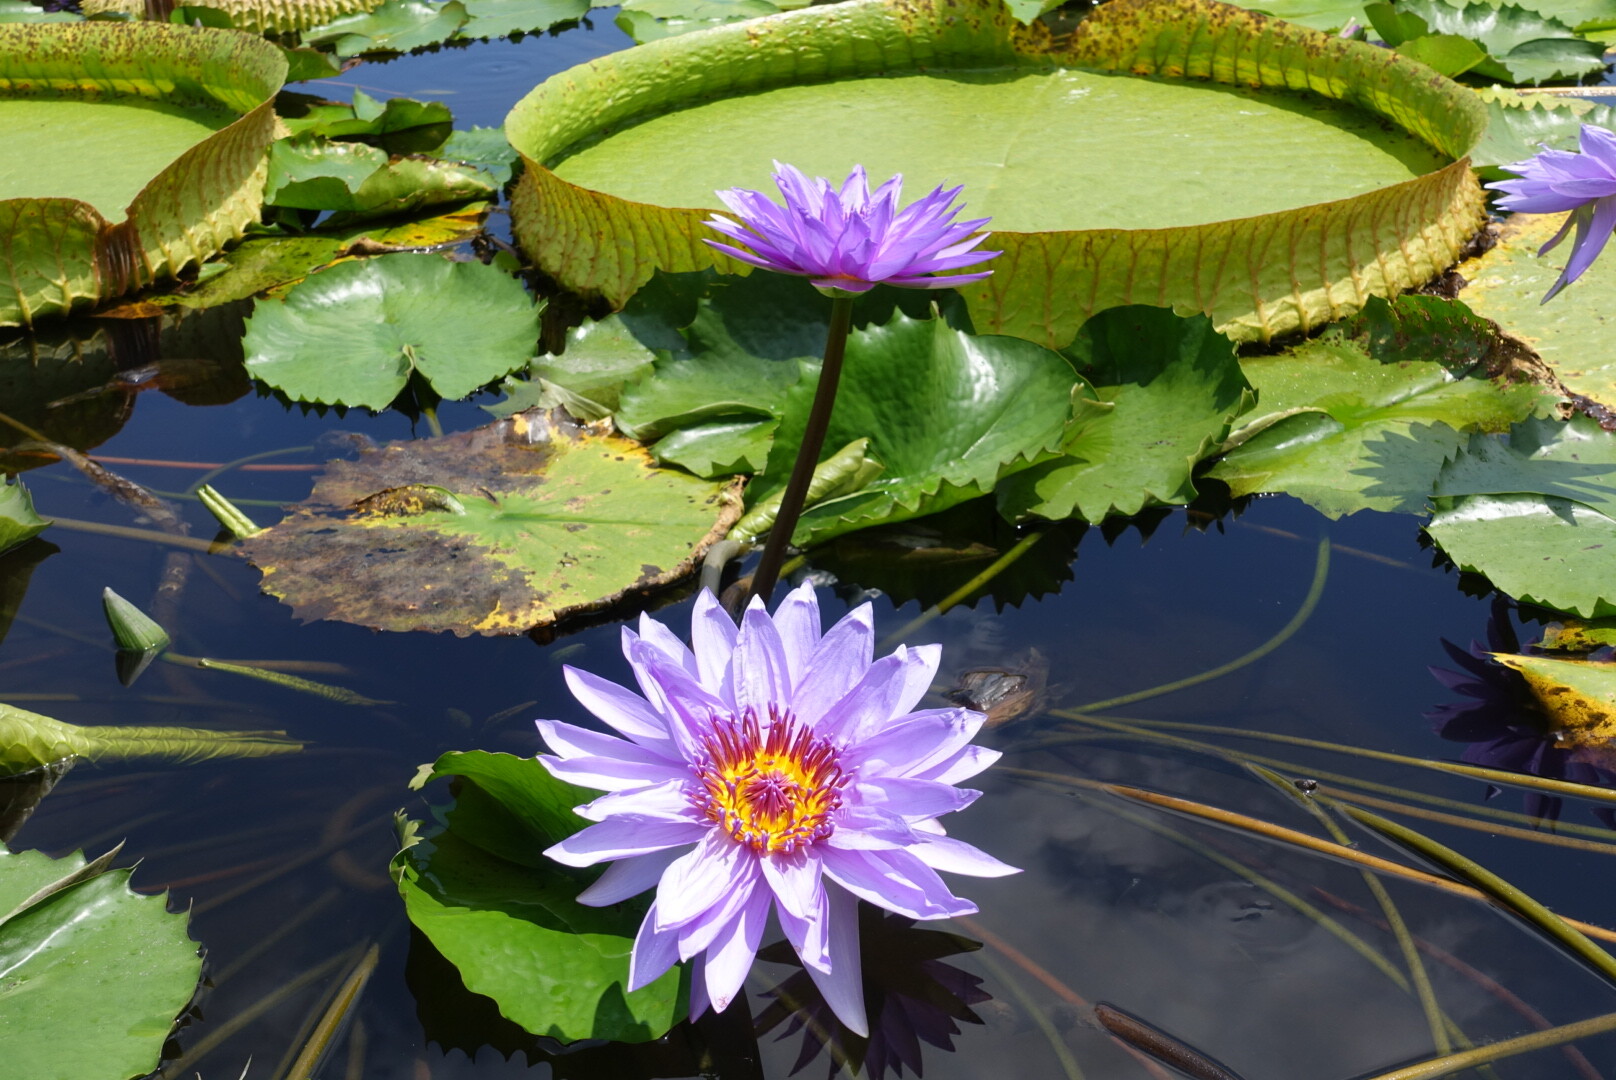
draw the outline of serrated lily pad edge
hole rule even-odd
[[[204,97],[242,112],[240,118],[191,147],[158,173],[131,202],[122,221],[110,222],[90,204],[67,198],[0,199],[0,326],[21,326],[144,287],[211,256],[242,236],[261,214],[268,148],[274,137],[273,99],[287,76],[286,58],[278,46],[239,32],[157,24],[125,25],[92,23],[0,25],[0,95],[22,82],[29,88],[103,90],[111,83],[119,93],[156,97]]]
[[[1176,229],[994,232],[993,246],[1003,249],[992,279],[963,289],[976,329],[1064,347],[1090,313],[1134,302],[1208,313],[1221,331],[1239,340],[1265,340],[1293,330],[1307,331],[1356,311],[1372,295],[1388,296],[1420,284],[1452,264],[1482,219],[1483,195],[1465,157],[1486,129],[1486,108],[1468,91],[1424,66],[1391,53],[1208,0],[1114,0],[1090,15],[1076,34],[1057,40],[1040,24],[1021,27],[997,0],[857,0],[851,3],[805,9],[659,41],[575,67],[546,81],[518,103],[506,118],[506,135],[527,166],[510,199],[517,242],[540,269],[574,292],[622,305],[656,270],[750,272],[700,243],[706,210],[649,206],[567,184],[546,167],[581,141],[699,98],[865,74],[986,66],[1064,66],[1316,92],[1374,112],[1458,160],[1436,172],[1359,196],[1278,213]],[[801,60],[803,39],[813,40],[812,64]]]

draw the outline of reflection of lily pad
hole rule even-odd
[[[1097,8],[1070,36],[1056,37],[1038,22],[1023,28],[997,0],[864,0],[809,8],[658,41],[576,67],[545,82],[512,108],[505,128],[525,167],[512,198],[513,227],[524,250],[562,285],[621,304],[656,270],[747,269],[700,243],[716,188],[767,188],[771,156],[823,176],[843,176],[857,162],[879,177],[901,171],[916,194],[942,181],[964,184],[968,214],[993,217],[993,277],[962,288],[975,328],[1063,346],[1095,310],[1140,303],[1204,311],[1230,336],[1255,339],[1318,326],[1358,309],[1368,296],[1394,294],[1445,269],[1480,222],[1481,192],[1463,157],[1485,128],[1485,107],[1467,91],[1392,53],[1202,0],[1114,0]]]
[[[79,853],[55,861],[36,851],[10,852],[0,846],[0,971],[5,972],[4,993],[0,997],[0,1030],[6,1031],[6,1075],[18,1077],[112,1078],[144,1075],[157,1067],[161,1051],[175,1019],[193,996],[201,968],[197,947],[186,932],[187,914],[167,912],[167,895],[141,895],[129,888],[130,869],[107,869],[101,859],[87,869]]]
[[[739,500],[726,485],[655,467],[643,447],[594,427],[580,426],[564,414],[534,411],[444,438],[390,444],[349,462],[332,462],[309,499],[279,524],[243,544],[248,555],[265,573],[265,588],[291,605],[303,619],[327,618],[391,630],[450,630],[460,635],[521,632],[655,589],[685,576],[739,515]],[[369,498],[369,512],[355,508]]]
[[[260,216],[266,149],[273,135],[272,99],[287,71],[280,49],[248,34],[174,26],[142,27],[135,47],[128,27],[85,23],[0,26],[0,127],[7,135],[0,167],[0,325],[16,325],[149,284],[217,252]]]

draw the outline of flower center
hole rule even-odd
[[[839,807],[845,778],[837,762],[837,748],[798,723],[788,714],[779,715],[772,708],[766,728],[753,712],[714,720],[703,748],[703,759],[693,767],[701,788],[695,796],[697,806],[732,837],[760,853],[788,853],[829,836],[834,828],[829,816]]]

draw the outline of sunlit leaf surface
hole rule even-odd
[[[547,859],[542,850],[585,824],[570,809],[598,795],[558,781],[533,759],[476,751],[446,754],[417,780],[460,777],[455,805],[444,816],[444,828],[405,848],[394,860],[394,874],[410,919],[457,968],[468,989],[494,999],[503,1015],[532,1032],[568,1041],[594,1038],[641,1042],[661,1036],[681,1014],[683,993],[677,967],[642,989],[627,993],[628,957],[647,903],[642,898],[604,908],[582,906],[573,898],[596,874],[569,869]]]
[[[305,619],[328,618],[391,630],[449,630],[461,635],[515,633],[609,605],[627,595],[647,592],[683,577],[739,515],[739,502],[727,485],[656,467],[642,446],[555,414],[529,413],[444,438],[390,444],[329,465],[309,498],[280,523],[243,544],[249,557],[265,572],[265,588],[291,605]]]
[[[4,992],[0,994],[0,1028],[5,1031],[6,1071],[16,1077],[126,1078],[144,1075],[157,1067],[161,1050],[176,1018],[193,996],[202,965],[198,949],[187,933],[187,914],[167,912],[167,894],[141,895],[129,889],[130,869],[105,870],[16,909],[38,893],[86,865],[80,853],[53,860],[38,851],[11,852],[0,846],[0,972],[4,972]]]
[[[577,67],[541,85],[510,112],[506,133],[526,160],[511,206],[517,238],[539,267],[572,289],[622,305],[655,270],[740,269],[699,242],[715,188],[766,187],[771,157],[838,179],[858,162],[879,178],[900,171],[916,194],[942,182],[964,185],[969,214],[992,215],[993,247],[1005,250],[990,279],[964,288],[975,327],[1064,346],[1089,313],[1122,304],[1145,303],[1210,312],[1219,328],[1243,340],[1314,327],[1356,309],[1368,295],[1395,293],[1444,269],[1479,222],[1480,192],[1461,158],[1484,130],[1486,109],[1469,92],[1385,51],[1207,3],[1147,0],[1102,5],[1067,40],[1021,24],[995,2],[863,2],[811,8],[664,40]],[[1150,169],[1133,167],[1148,144]]]
[[[8,484],[0,482],[0,554],[27,541],[47,528],[50,522],[37,514],[28,490],[19,482]]]
[[[1566,747],[1595,751],[1606,761],[1616,761],[1616,662],[1493,653],[1491,658],[1521,674],[1551,719]]]
[[[538,334],[537,311],[520,282],[497,268],[479,263],[452,262],[436,255],[404,253],[336,264],[290,290],[284,301],[261,303],[249,320],[244,341],[249,372],[297,400],[385,409],[416,373],[444,398],[460,398],[526,364],[535,351]]]
[[[1459,305],[1429,298],[1405,298],[1393,306],[1375,302],[1360,318],[1275,356],[1246,358],[1241,364],[1258,392],[1258,406],[1241,419],[1234,446],[1209,473],[1229,484],[1234,495],[1278,491],[1297,496],[1332,518],[1366,509],[1422,513],[1442,462],[1464,442],[1466,429],[1499,430],[1528,414],[1542,392],[1530,383],[1487,378],[1495,332]]]

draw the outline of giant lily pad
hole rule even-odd
[[[286,62],[279,48],[259,39],[233,32],[164,25],[131,26],[84,24],[0,25],[0,130],[6,131],[6,153],[0,161],[0,325],[27,325],[36,319],[138,288],[216,253],[258,218],[262,204],[267,148],[273,136],[272,100],[286,74]]]
[[[87,865],[80,853],[54,860],[36,851],[11,852],[0,846],[0,971],[5,973],[4,993],[0,995],[0,1026],[6,1033],[6,1072],[15,1077],[120,1078],[142,1076],[154,1070],[175,1019],[192,998],[202,966],[197,947],[187,934],[187,914],[167,912],[167,895],[140,895],[129,888],[130,869],[108,869],[106,858]]]
[[[1070,37],[1057,38],[1039,24],[1023,27],[995,0],[862,0],[792,12],[661,41],[578,66],[546,81],[511,110],[505,131],[527,165],[511,200],[516,235],[536,264],[569,288],[621,304],[658,269],[747,271],[701,243],[715,188],[766,187],[772,157],[824,176],[842,176],[857,162],[879,177],[901,171],[915,192],[945,181],[964,183],[968,213],[993,216],[994,277],[963,289],[976,328],[1063,346],[1090,313],[1139,302],[1207,312],[1221,331],[1244,340],[1315,327],[1432,276],[1451,262],[1480,220],[1481,191],[1463,158],[1485,128],[1485,108],[1469,92],[1394,54],[1204,0],[1115,0],[1090,15]]]
[[[280,523],[244,543],[246,553],[265,572],[265,589],[288,603],[305,619],[327,618],[391,630],[450,630],[460,635],[518,633],[658,588],[684,577],[739,516],[739,500],[731,486],[656,467],[643,448],[598,426],[581,426],[565,414],[533,411],[443,438],[392,444],[328,466],[308,500]]]
[[[226,13],[233,28],[251,33],[269,33],[280,34],[312,28],[341,17],[370,11],[380,6],[383,0],[207,0],[202,6]],[[175,0],[81,0],[82,9],[88,14],[167,19],[177,5]]]

